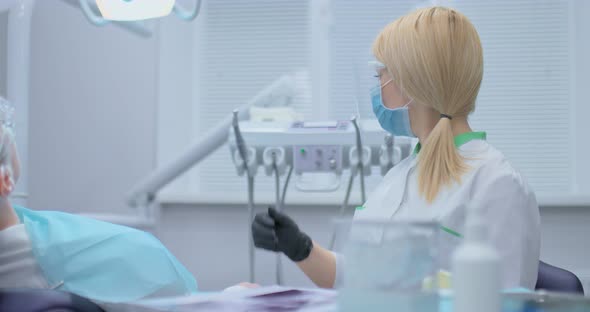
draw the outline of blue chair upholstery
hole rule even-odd
[[[101,308],[92,302],[79,296],[64,292],[53,290],[25,289],[0,289],[0,312],[90,312],[104,312]]]
[[[577,276],[571,272],[540,261],[538,272],[538,278],[535,289],[538,290],[542,289],[550,291],[579,294],[584,294],[584,290],[581,282]]]

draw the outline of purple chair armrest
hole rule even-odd
[[[64,292],[53,290],[25,289],[0,289],[0,312],[61,312],[104,312],[99,306],[86,299],[76,295]]]
[[[539,290],[542,289],[550,291],[570,293],[579,294],[583,295],[584,293],[583,285],[576,275],[571,272],[540,261],[539,266],[537,283],[535,289]]]

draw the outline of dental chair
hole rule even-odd
[[[539,262],[538,277],[535,289],[538,290],[543,290],[584,295],[584,290],[581,282],[575,274],[569,271],[553,266],[542,261]]]
[[[104,312],[99,306],[86,299],[76,295],[64,292],[53,290],[25,289],[0,289],[0,312]]]

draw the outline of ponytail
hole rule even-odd
[[[419,192],[429,202],[433,202],[443,187],[460,182],[462,176],[469,168],[455,147],[450,118],[455,117],[467,117],[474,109],[483,76],[483,51],[478,33],[467,17],[455,10],[443,7],[429,7],[417,10],[399,18],[385,27],[373,42],[373,53],[379,62],[384,64],[392,76],[401,93],[421,104],[443,113],[432,131],[423,142],[418,158],[418,174]]]
[[[454,182],[460,183],[462,174],[466,172],[468,168],[463,158],[459,153],[455,146],[450,118],[441,118],[423,143],[418,157],[418,178],[419,192],[429,203],[433,202],[436,197],[442,188]]]

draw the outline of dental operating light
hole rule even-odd
[[[96,0],[96,3],[103,18],[107,20],[118,21],[133,21],[161,17],[169,15],[172,11],[175,1],[176,0],[160,0],[156,1],[136,0]]]
[[[96,3],[102,16],[105,20],[116,21],[135,21],[162,17],[169,15],[172,11],[180,18],[184,20],[193,20],[197,16],[200,9],[201,0],[197,0],[192,11],[188,11],[183,8],[174,0],[96,0]]]

